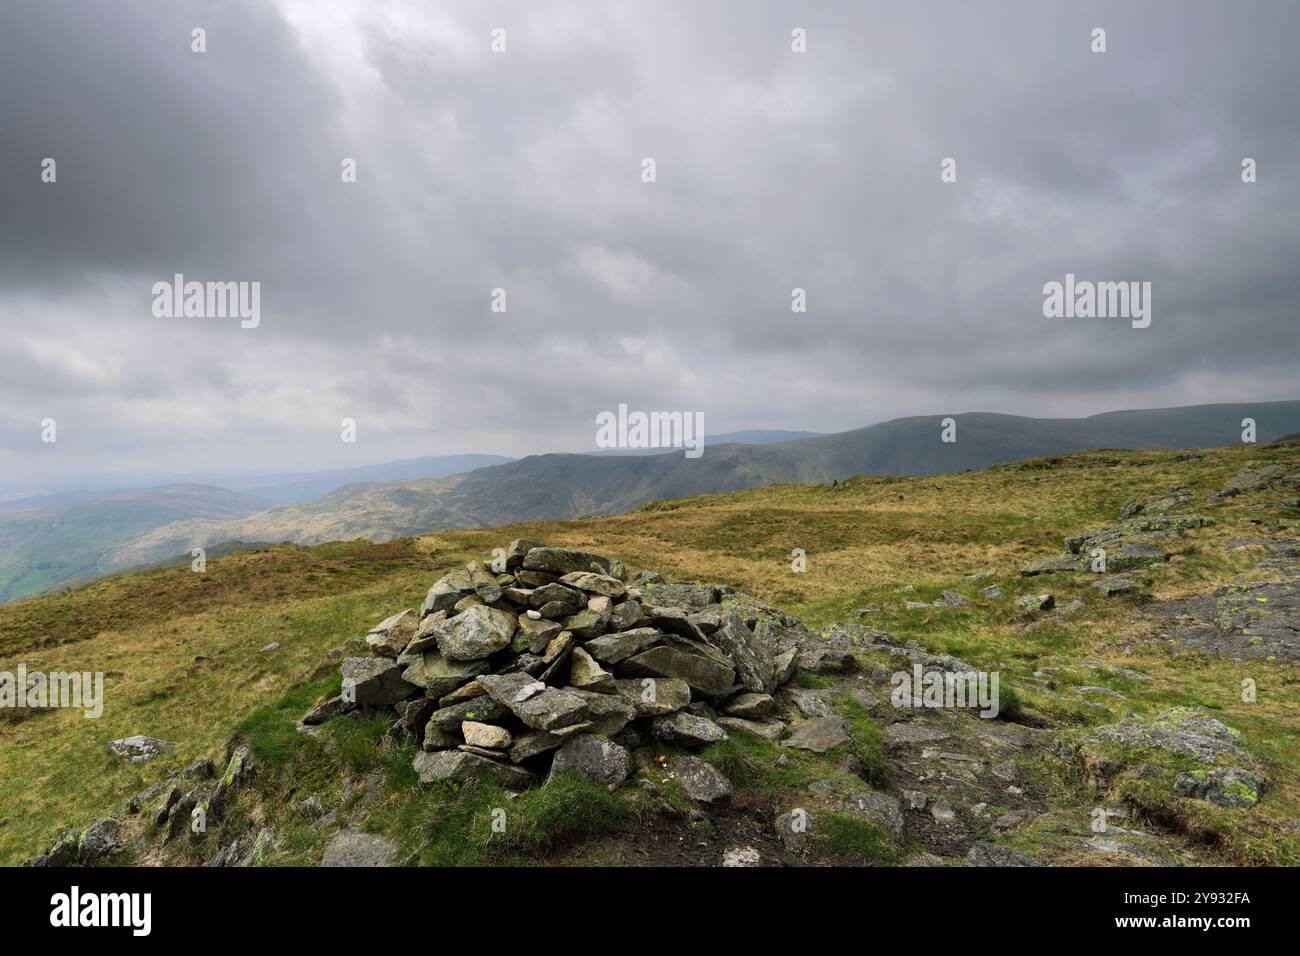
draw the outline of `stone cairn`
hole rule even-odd
[[[808,632],[794,618],[724,586],[667,583],[651,571],[630,578],[624,567],[597,554],[545,546],[523,539],[514,541],[490,566],[476,562],[443,575],[429,590],[421,608],[405,610],[382,621],[366,638],[371,654],[342,660],[343,693],[320,702],[302,720],[306,729],[346,712],[396,713],[393,736],[412,735],[420,749],[413,762],[422,783],[484,776],[512,790],[527,788],[562,770],[574,770],[608,786],[622,782],[631,773],[630,749],[651,740],[690,749],[728,738],[728,730],[749,730],[774,739],[785,729],[775,714],[774,692],[800,667],[813,672],[838,671],[853,666],[849,652]]]

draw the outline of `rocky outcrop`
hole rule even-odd
[[[599,554],[516,540],[492,570],[478,562],[446,574],[431,586],[420,609],[402,611],[381,621],[366,638],[372,655],[342,660],[343,693],[317,704],[302,722],[312,726],[356,708],[366,713],[393,712],[392,736],[411,735],[420,748],[414,765],[422,783],[465,782],[481,775],[513,791],[540,784],[563,772],[575,772],[608,787],[620,785],[631,773],[631,757],[623,741],[629,735],[692,749],[728,738],[722,720],[775,737],[785,725],[772,719],[775,693],[799,667],[826,673],[854,667],[850,637],[840,633],[814,634],[783,613],[724,586],[669,583],[649,572],[631,579],[620,565]],[[821,752],[848,741],[841,721],[809,721],[795,728],[792,746]],[[707,765],[685,763],[680,771],[698,800],[711,803],[729,793],[729,784]]]

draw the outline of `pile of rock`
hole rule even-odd
[[[1157,566],[1171,559],[1169,543],[1189,531],[1213,525],[1214,519],[1198,514],[1163,514],[1163,510],[1189,501],[1191,497],[1175,487],[1166,497],[1125,504],[1122,519],[1110,526],[1091,530],[1065,539],[1066,553],[1037,560],[1020,569],[1019,574],[1025,578],[1057,573],[1091,572],[1107,575],[1094,582],[1094,587],[1105,595],[1122,594],[1134,590],[1135,584],[1128,574]]]
[[[845,670],[854,666],[850,652],[813,634],[777,610],[724,586],[667,583],[650,571],[631,578],[623,567],[600,555],[516,540],[488,566],[476,562],[442,576],[429,590],[421,608],[405,610],[382,621],[366,638],[371,655],[342,660],[343,693],[319,703],[302,721],[308,727],[355,709],[396,712],[392,733],[413,736],[421,749],[414,762],[422,782],[467,780],[481,774],[511,789],[522,789],[559,770],[573,769],[609,786],[620,782],[631,773],[630,749],[647,739],[692,748],[725,739],[729,729],[747,729],[773,738],[781,733],[773,695],[798,667],[814,672]]]

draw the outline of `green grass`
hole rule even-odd
[[[221,756],[231,736],[244,735],[266,765],[266,808],[313,791],[342,801],[340,780],[378,771],[388,781],[371,817],[393,834],[417,826],[404,850],[409,859],[455,861],[466,834],[485,824],[458,800],[442,806],[437,791],[418,791],[400,748],[377,742],[380,727],[342,718],[318,741],[297,732],[292,723],[337,681],[337,662],[326,655],[394,611],[416,605],[438,574],[520,536],[595,551],[673,579],[728,583],[819,628],[870,605],[865,623],[1001,674],[1002,718],[1033,716],[1082,732],[1131,710],[1148,715],[1170,705],[1201,702],[1242,733],[1242,745],[1261,758],[1274,785],[1254,811],[1220,811],[1185,800],[1178,810],[1221,835],[1224,862],[1300,861],[1288,820],[1300,819],[1299,687],[1294,665],[1206,658],[1142,638],[1133,622],[1140,604],[1129,598],[1101,599],[1082,578],[1017,578],[1022,563],[1060,551],[1063,536],[1113,521],[1124,502],[1183,484],[1200,496],[1194,506],[1219,522],[1179,540],[1174,561],[1150,574],[1154,594],[1168,598],[1203,592],[1253,568],[1261,554],[1222,548],[1228,537],[1298,527],[1283,490],[1208,500],[1230,476],[1269,461],[1295,461],[1296,448],[1245,447],[1208,450],[1201,461],[1180,461],[1177,452],[1098,452],[918,479],[862,477],[828,485],[784,485],[673,501],[622,516],[437,533],[375,545],[363,542],[278,546],[218,556],[201,575],[180,566],[103,579],[72,592],[0,605],[0,668],[105,671],[105,712],[98,721],[65,711],[0,715],[0,863],[14,864],[46,847],[58,830],[110,813],[122,800],[201,756]],[[778,796],[832,775],[836,754],[817,757],[740,733],[705,752],[737,785]],[[529,800],[527,815],[558,822],[521,825],[518,837],[489,840],[471,855],[489,860],[488,847],[521,855],[581,837],[588,822]],[[1060,624],[1022,630],[1033,617],[1015,608],[1015,596],[1050,589],[1060,605],[1080,596],[1086,607]],[[176,750],[149,764],[128,765],[105,752],[107,740],[140,733],[178,742]],[[877,767],[879,736],[863,711],[841,701],[835,705],[854,727],[852,750],[870,774]],[[329,834],[285,817],[281,861],[311,860]],[[974,600],[972,608],[905,610],[903,600],[933,600],[945,588]],[[1111,687],[1127,699],[1094,698],[1104,709],[1089,708],[1067,696],[1083,683]],[[1079,667],[1084,658],[1150,674],[1143,684]],[[808,552],[808,572],[791,573],[788,553],[797,546]],[[1259,701],[1243,704],[1238,690],[1244,676],[1258,681]],[[1051,669],[1056,695],[1033,685],[1032,674]],[[820,690],[828,681],[801,673],[795,684]],[[987,581],[965,581],[964,575],[987,568],[998,572]],[[978,596],[989,583],[1003,587],[1001,599]]]
[[[840,813],[824,813],[818,815],[812,835],[813,842],[831,853],[847,855],[855,859],[881,864],[895,863],[902,855],[902,849],[890,833],[878,824],[852,815]]]

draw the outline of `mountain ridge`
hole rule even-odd
[[[1081,419],[1040,419],[996,413],[914,416],[844,432],[763,445],[725,444],[707,447],[701,459],[687,459],[682,453],[618,456],[559,453],[536,455],[431,482],[395,482],[347,486],[316,502],[274,509],[263,520],[256,515],[234,522],[191,521],[164,527],[133,541],[111,557],[114,568],[148,563],[226,540],[290,540],[303,545],[362,537],[378,542],[426,531],[622,513],[652,501],[787,483],[824,483],[860,475],[929,475],[983,468],[1025,459],[1105,448],[1172,450],[1238,443],[1245,411],[1255,418],[1261,443],[1300,427],[1300,401],[1107,412]],[[941,441],[944,420],[956,421],[956,442]]]

